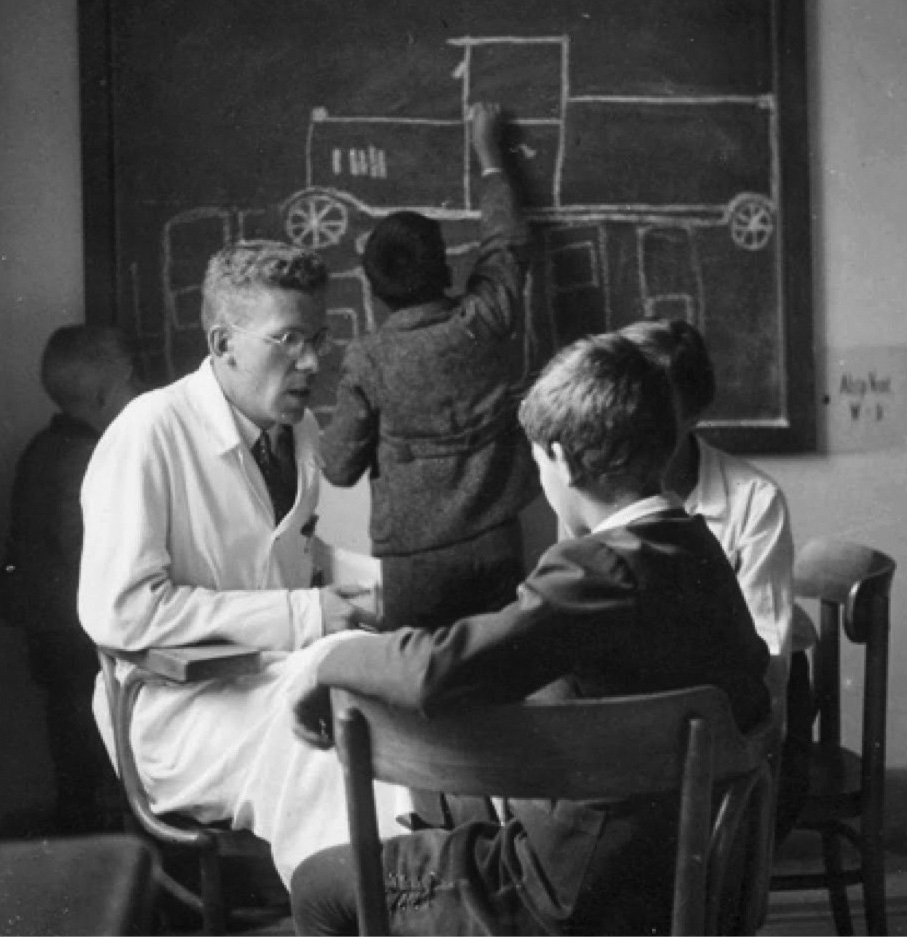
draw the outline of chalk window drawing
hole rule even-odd
[[[701,328],[702,274],[693,231],[683,227],[669,227],[641,227],[637,232],[639,257],[640,295],[645,317],[682,318]]]

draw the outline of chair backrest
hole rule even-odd
[[[672,928],[674,933],[712,933],[717,925],[727,859],[742,830],[748,833],[747,901],[741,915],[754,933],[767,881],[771,781],[766,757],[771,743],[771,722],[746,737],[737,730],[726,695],[712,686],[655,695],[472,708],[427,719],[339,689],[332,692],[337,746],[344,768],[356,875],[361,934],[389,932],[372,787],[373,778],[417,789],[457,794],[535,798],[620,800],[645,793],[681,792]],[[719,783],[723,793],[719,810],[713,811],[713,796]]]
[[[865,771],[884,771],[887,709],[888,657],[890,621],[889,607],[891,586],[896,564],[889,556],[872,548],[851,542],[821,538],[810,541],[797,552],[794,571],[794,586],[797,597],[819,600],[819,641],[814,651],[813,676],[819,720],[819,744],[830,752],[841,745],[840,638],[842,631],[851,642],[865,646],[864,667],[862,751]]]

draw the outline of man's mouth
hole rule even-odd
[[[291,388],[287,390],[287,394],[302,402],[305,402],[311,393],[307,387],[301,387],[299,388]]]

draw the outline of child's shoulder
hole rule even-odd
[[[617,528],[601,533],[595,533],[559,541],[547,549],[526,581],[538,592],[549,595],[594,589],[594,583],[612,583],[630,582],[634,578],[624,552],[633,536],[626,528]]]

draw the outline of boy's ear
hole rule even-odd
[[[551,445],[552,458],[555,464],[559,476],[564,484],[570,487],[574,487],[580,479],[581,474],[571,457],[566,453],[561,444],[554,441]]]

